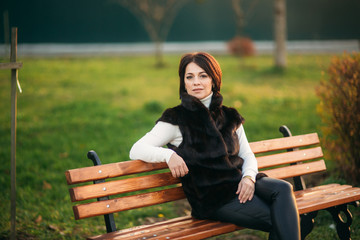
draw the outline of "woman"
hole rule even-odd
[[[245,227],[270,232],[269,239],[300,239],[298,214],[291,185],[284,181],[270,178],[258,172],[256,160],[247,140],[243,126],[244,119],[236,110],[222,105],[222,97],[220,92],[222,73],[220,66],[212,55],[202,52],[185,54],[181,59],[179,68],[181,104],[164,112],[152,130],[134,144],[130,152],[130,159],[140,159],[147,162],[166,162],[173,176],[181,178],[183,189],[192,208],[192,216],[201,219],[211,219],[229,222]],[[162,148],[165,144],[169,148]]]

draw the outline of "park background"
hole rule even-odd
[[[150,40],[144,28],[134,15],[114,0],[103,1],[97,0],[80,0],[76,1],[66,0],[60,1],[28,0],[3,0],[0,6],[1,13],[8,9],[10,24],[20,28],[19,43],[110,43],[146,42]],[[359,39],[360,34],[359,11],[360,6],[359,1],[354,0],[340,1],[332,0],[304,1],[287,0],[287,32],[288,40],[322,40]],[[189,2],[181,8],[175,18],[167,39],[168,42],[189,41],[227,41],[235,35],[235,18],[230,0],[219,1],[213,0],[194,0]],[[247,24],[243,32],[254,40],[273,40],[273,1],[260,0],[256,1],[242,0],[245,12],[249,7],[251,10],[246,17]],[[4,32],[3,29],[0,33],[0,41],[4,41]],[[255,6],[251,7],[253,2],[258,2]]]
[[[74,221],[64,173],[68,169],[92,165],[86,157],[87,150],[95,149],[104,163],[128,160],[128,153],[132,144],[151,128],[164,109],[178,104],[177,64],[182,53],[195,48],[204,48],[215,55],[222,66],[224,77],[223,93],[226,105],[235,106],[247,119],[245,128],[250,141],[279,137],[278,127],[283,124],[288,125],[294,134],[317,132],[322,136],[323,124],[317,110],[320,100],[314,92],[321,80],[327,78],[327,70],[333,56],[341,56],[343,51],[359,51],[360,27],[359,15],[360,2],[355,0],[345,1],[303,1],[287,0],[287,13],[288,64],[285,70],[275,69],[272,53],[273,25],[272,1],[259,0],[247,18],[242,34],[252,39],[258,49],[257,54],[250,57],[237,57],[227,53],[226,42],[236,35],[235,18],[230,1],[202,0],[190,1],[179,10],[171,27],[164,46],[164,67],[156,69],[153,56],[154,47],[144,27],[132,13],[113,1],[2,1],[0,11],[8,14],[8,26],[18,26],[19,57],[24,66],[19,72],[19,79],[24,92],[18,96],[17,201],[17,235],[19,239],[80,239],[87,236],[105,232],[102,217],[89,220]],[[0,174],[1,193],[0,200],[0,239],[7,239],[10,234],[10,76],[8,71],[0,71],[0,155],[1,159]],[[126,214],[115,215],[119,227],[127,227],[184,214],[187,210],[176,205],[166,204],[154,208],[130,211]],[[329,215],[325,213],[319,216],[314,232],[309,235],[309,239],[333,239],[336,234]],[[345,183],[345,179],[336,173],[311,177],[311,184],[318,184],[324,181]],[[5,16],[0,31],[2,61],[8,61]],[[266,240],[266,235],[253,231],[246,230],[226,237],[230,239],[242,239],[250,235]],[[352,228],[353,239],[360,238],[359,227],[360,212],[355,210]],[[243,1],[245,11],[252,1]],[[332,162],[326,164],[331,168]]]

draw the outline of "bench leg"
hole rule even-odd
[[[309,233],[313,230],[314,224],[314,219],[317,215],[318,212],[316,211],[314,212],[312,212],[300,215],[301,234],[301,239],[304,240]]]
[[[116,227],[113,214],[105,214],[104,217],[107,233],[113,232],[117,230]],[[95,151],[92,150],[87,153],[87,155],[88,159],[92,160],[94,165],[95,166],[102,165],[101,162],[101,161]],[[108,200],[110,198],[108,197],[97,198],[98,201]],[[99,180],[94,181],[94,184],[105,182],[105,180],[101,179]]]
[[[342,205],[333,207],[327,209],[331,214],[336,225],[336,228],[339,239],[344,240],[349,240],[351,239],[350,232],[350,226],[352,223],[352,216],[346,204]],[[346,221],[342,218],[341,214],[342,212],[345,217],[346,215]]]

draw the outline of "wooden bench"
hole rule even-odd
[[[185,198],[179,179],[173,178],[169,171],[157,171],[163,169],[167,169],[167,163],[150,164],[139,160],[127,161],[101,165],[100,161],[95,152],[90,150],[87,157],[93,160],[95,166],[80,168],[66,171],[65,175],[69,185],[94,181],[95,184],[76,186],[69,189],[72,202],[96,199],[89,203],[89,201],[73,206],[74,215],[77,220],[95,216],[104,215],[107,230],[105,234],[87,238],[91,239],[202,239],[239,230],[241,227],[232,224],[214,221],[194,219],[190,216],[185,216],[159,222],[149,225],[144,225],[116,231],[113,213],[133,209],[140,208],[177,200]],[[319,139],[316,133],[295,136],[291,136],[290,131],[283,125],[280,130],[285,137],[249,143],[257,157],[259,169],[271,177],[288,180],[293,183],[299,213],[301,217],[301,232],[303,240],[312,231],[314,220],[319,210],[326,210],[330,212],[335,222],[338,235],[340,239],[350,239],[350,226],[352,222],[352,217],[348,209],[348,204],[359,206],[360,194],[360,189],[348,185],[330,184],[310,188],[306,188],[301,176],[325,171],[326,168],[321,147],[319,147]],[[127,176],[120,179],[110,179],[122,176]],[[346,216],[346,221],[342,220],[341,215]],[[149,191],[154,188],[158,188],[154,191]],[[159,190],[160,186],[165,188]]]

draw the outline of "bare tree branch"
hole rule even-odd
[[[163,64],[162,59],[162,43],[165,42],[171,27],[176,16],[178,12],[189,0],[113,0],[111,1],[121,5],[127,9],[134,14],[134,15],[140,22],[144,27],[150,38],[152,42],[156,43],[156,54],[159,67]]]

